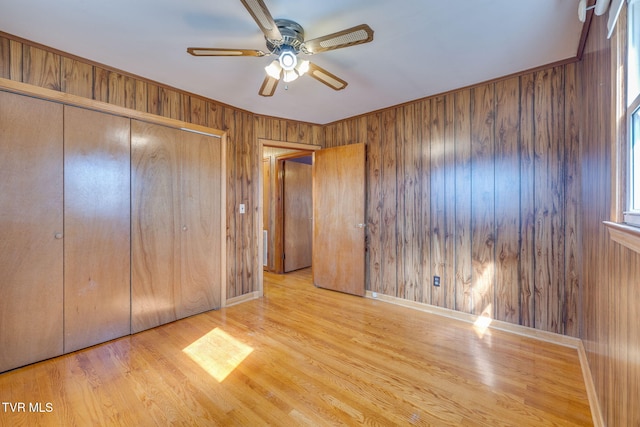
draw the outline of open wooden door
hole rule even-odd
[[[312,262],[312,168],[311,164],[302,163],[295,160],[285,160],[283,166],[284,178],[283,192],[284,204],[283,212],[284,232],[284,273],[311,266]]]
[[[314,153],[313,170],[313,259],[312,264],[314,285],[320,287],[361,296],[365,295],[365,144],[361,143],[320,150]]]

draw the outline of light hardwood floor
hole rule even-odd
[[[0,374],[0,426],[39,425],[72,426],[122,425],[127,426],[182,425],[189,426],[228,425],[256,426],[263,425],[436,425],[536,426],[547,425],[584,426],[593,424],[576,350],[492,329],[481,333],[470,324],[382,302],[314,288],[307,269],[283,277],[265,273],[265,297],[221,310],[205,313],[74,353]],[[25,411],[12,412],[21,403],[25,403]]]

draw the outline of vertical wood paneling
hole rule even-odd
[[[579,318],[581,314],[580,291],[580,259],[578,238],[579,234],[580,179],[578,166],[579,162],[579,125],[577,68],[575,64],[568,64],[565,69],[565,133],[564,137],[565,143],[565,162],[566,166],[564,179],[565,191],[564,203],[565,233],[565,266],[564,279],[565,287],[563,313],[564,334],[576,337],[580,335],[580,322]]]
[[[354,143],[361,143],[366,142],[367,134],[367,119],[365,116],[361,116],[356,119],[356,127],[357,131],[355,137]]]
[[[126,106],[125,85],[124,76],[118,73],[114,72],[109,72],[107,77],[108,89],[108,103],[124,107]]]
[[[180,114],[181,120],[189,123],[193,123],[191,116],[191,101],[192,97],[189,95],[178,91],[178,95],[180,99]],[[198,98],[193,98],[196,99]]]
[[[520,247],[520,323],[525,326],[533,327],[535,322],[535,300],[534,296],[535,280],[534,275],[536,258],[534,250],[535,234],[534,199],[534,143],[535,139],[534,110],[534,77],[532,73],[520,77],[520,147],[520,238],[521,242]]]
[[[246,182],[249,165],[248,148],[244,133],[244,116],[241,112],[225,109],[225,115],[229,113],[235,116],[236,134],[236,173],[235,177],[236,205],[233,207],[238,219],[236,223],[236,239],[241,244],[236,244],[237,271],[236,274],[236,295],[242,295],[251,270],[250,259],[250,253],[242,249],[249,244],[249,240],[248,224],[251,213],[251,208],[248,202]],[[239,203],[245,204],[246,214],[239,214]]]
[[[238,271],[241,267],[241,259],[238,259],[237,252],[237,229],[240,223],[240,219],[236,207],[239,202],[238,198],[236,182],[237,157],[238,133],[236,126],[235,116],[232,110],[225,108],[221,108],[220,117],[222,124],[221,129],[228,131],[227,138],[227,147],[226,160],[227,164],[234,166],[227,168],[226,186],[228,190],[226,211],[227,219],[227,233],[226,237],[227,255],[227,297],[230,298],[241,295],[238,290]]]
[[[431,241],[431,167],[431,104],[430,100],[423,100],[418,104],[419,108],[419,117],[421,141],[420,153],[422,168],[420,179],[421,183],[420,201],[421,203],[421,237],[423,242],[421,258],[422,272],[422,287],[421,285],[422,302],[427,304],[431,303],[432,272]]]
[[[629,412],[627,418],[622,418],[620,423],[626,423],[630,425],[640,425],[640,405],[634,404],[640,400],[640,362],[634,355],[640,354],[640,333],[638,330],[639,321],[637,308],[640,303],[635,285],[640,274],[640,255],[626,251],[627,258],[624,266],[626,275],[621,278],[621,282],[624,283],[621,303],[625,306],[624,312],[625,316],[618,319],[618,324],[624,325],[627,329],[627,337],[621,337],[627,343],[626,354],[622,355],[623,359],[628,365],[627,380],[626,387],[621,389],[623,395],[625,395],[629,403],[627,406]],[[616,382],[619,378],[610,378],[611,381]]]
[[[160,88],[158,85],[150,83],[146,83],[147,102],[147,112],[153,114],[157,115],[161,115],[162,109],[160,95]]]
[[[611,190],[612,170],[611,166],[612,138],[612,88],[615,84],[611,61],[617,47],[613,42],[617,36],[607,40],[606,20],[593,19],[583,59],[576,67],[578,89],[579,163],[580,210],[578,228],[578,242],[581,263],[579,281],[582,299],[581,333],[606,426],[640,426],[640,357],[640,294],[639,290],[640,267],[640,255],[613,242],[601,221],[610,219],[612,199]],[[566,106],[572,109],[571,69],[566,69]],[[570,240],[572,215],[567,215],[565,227],[565,248],[569,252],[573,244]],[[571,281],[571,253],[566,253],[567,287]],[[565,203],[571,203],[572,182],[568,176],[567,181]],[[623,28],[626,10],[624,6],[617,28]],[[574,153],[565,151],[568,163]],[[572,207],[567,206],[567,213],[571,212]],[[565,128],[565,135],[571,131]],[[565,289],[565,294],[572,291]],[[567,326],[566,333],[571,333]]]
[[[220,129],[225,131],[229,131],[229,129],[226,125],[224,121],[224,108],[221,106],[213,102],[207,102],[207,108],[206,112],[207,118],[207,125],[215,129]],[[230,165],[235,165],[235,163],[227,163]],[[229,145],[226,149],[230,150]]]
[[[455,139],[455,250],[455,309],[468,313],[473,312],[472,272],[471,263],[471,220],[472,216],[471,201],[471,149],[470,118],[471,113],[470,90],[455,92],[455,127],[454,131]]]
[[[535,143],[535,194],[534,198],[535,208],[535,253],[536,257],[535,280],[535,302],[536,328],[562,333],[561,303],[564,292],[564,225],[562,208],[564,195],[563,175],[564,159],[564,148],[562,142],[564,120],[561,110],[565,102],[561,93],[563,80],[561,70],[555,68],[538,72],[535,76],[535,124],[536,128]]]
[[[455,237],[455,229],[456,225],[455,216],[456,202],[455,189],[456,166],[455,155],[455,127],[454,123],[455,111],[455,95],[451,93],[446,95],[445,100],[445,106],[444,145],[445,149],[444,162],[445,167],[444,184],[445,203],[444,207],[445,211],[445,229],[444,233],[445,264],[444,273],[445,281],[442,285],[444,292],[444,307],[452,309],[455,307]]]
[[[10,57],[10,79],[16,81],[23,82],[23,44],[17,41],[11,39],[10,44],[10,48],[11,52]]]
[[[93,76],[93,95],[95,100],[103,102],[109,102],[109,71],[103,68],[99,67],[94,67]]]
[[[335,134],[336,128],[335,124],[330,124],[325,127],[324,134],[323,148],[330,148],[334,146],[335,146]]]
[[[495,170],[496,264],[496,297],[495,318],[513,323],[519,323],[520,311],[519,303],[520,299],[519,274],[519,246],[520,208],[519,204],[520,188],[519,141],[519,110],[512,107],[519,104],[519,79],[516,77],[496,83],[496,121]]]
[[[108,103],[132,109],[135,107],[135,81],[130,77],[114,72],[108,72]]]
[[[62,76],[61,91],[67,93],[90,99],[93,99],[93,67],[90,65],[77,60],[70,59],[66,58],[62,58]]]
[[[135,109],[139,111],[148,112],[148,101],[147,84],[145,81],[137,80],[135,84]]]
[[[285,136],[285,141],[297,141],[299,138],[299,127],[300,127],[299,123],[292,121],[287,121],[285,127],[286,131]]]
[[[477,314],[487,313],[491,314],[494,308],[495,278],[495,215],[494,204],[495,192],[494,149],[495,93],[493,85],[484,85],[472,89],[471,94],[472,115],[471,122],[471,183],[472,205],[472,270],[473,312]]]
[[[159,101],[158,110],[162,116],[178,120],[183,120],[183,111],[181,103],[182,98],[179,92],[165,87],[160,86],[158,89],[158,103]]]
[[[11,51],[10,46],[11,44],[9,39],[0,36],[0,78],[11,79]]]
[[[397,296],[397,226],[396,222],[397,212],[397,181],[396,170],[397,164],[396,155],[395,132],[396,110],[390,109],[383,112],[381,118],[382,122],[381,137],[383,169],[382,174],[382,224],[381,237],[382,241],[381,292],[388,295]]]
[[[402,107],[395,108],[395,133],[396,141],[395,145],[396,167],[396,236],[396,296],[404,299],[406,279],[405,272],[406,259],[405,244],[414,237],[409,235],[406,229],[407,220],[405,207],[406,189],[405,151],[406,142],[404,125],[405,121],[404,113]]]
[[[404,266],[404,292],[398,296],[413,301],[421,301],[423,277],[422,270],[422,250],[424,243],[421,220],[422,216],[421,184],[422,166],[420,128],[420,105],[415,103],[403,106],[404,126],[403,134],[405,138],[404,149],[405,163],[404,161],[405,177],[404,191],[405,195],[405,209],[404,213],[405,223]]]
[[[367,289],[373,292],[382,292],[381,279],[382,253],[382,238],[381,234],[382,218],[382,173],[383,165],[380,128],[381,115],[377,114],[367,116],[367,159],[366,163],[367,171],[366,179],[367,185],[366,223],[367,223],[366,233],[367,245],[366,278]]]
[[[36,86],[59,91],[61,87],[61,59],[60,55],[31,46],[23,45],[23,58],[22,81]]]
[[[259,225],[259,181],[256,171],[259,170],[261,163],[260,150],[260,146],[254,130],[253,122],[253,114],[242,112],[243,117],[244,149],[243,158],[247,158],[246,169],[243,179],[244,188],[244,192],[247,202],[247,221],[245,230],[246,240],[243,246],[244,255],[247,259],[247,274],[243,286],[243,295],[258,289],[259,277],[262,270],[257,246],[258,238],[258,233],[261,233]]]
[[[207,102],[199,98],[192,97],[189,101],[189,122],[192,123],[204,126],[207,126]]]
[[[443,307],[445,306],[444,289],[446,281],[445,270],[446,263],[445,238],[446,229],[445,194],[445,129],[445,102],[444,97],[431,98],[430,144],[431,148],[430,153],[430,215],[431,221],[430,225],[431,233],[430,237],[431,253],[431,277],[426,278],[427,283],[433,284],[433,276],[439,276],[441,280],[439,287],[431,286],[431,304]]]

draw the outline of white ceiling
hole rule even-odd
[[[365,23],[375,31],[372,43],[316,54],[308,59],[347,81],[349,85],[343,91],[335,91],[306,75],[287,86],[280,82],[274,97],[266,98],[257,94],[264,77],[264,68],[274,57],[194,57],[186,53],[186,47],[217,47],[267,50],[262,32],[239,0],[0,0],[0,30],[48,46],[190,92],[256,113],[322,124],[478,83],[576,56],[582,26],[577,17],[577,0],[264,0],[274,18],[290,18],[304,27],[306,40]]]

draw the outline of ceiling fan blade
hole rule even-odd
[[[240,49],[212,48],[187,47],[187,52],[194,56],[247,56],[262,57],[268,54],[260,50]]]
[[[259,93],[260,95],[265,97],[269,97],[273,95],[276,89],[279,80],[267,75],[264,80],[261,87],[260,88]]]
[[[282,36],[277,26],[268,9],[262,0],[240,0],[252,16],[255,21],[266,37],[270,40],[275,40],[277,41],[282,40]]]
[[[308,54],[313,54],[325,51],[337,49],[370,42],[373,40],[373,31],[367,24],[363,24],[351,28],[307,41],[304,42],[304,46]]]
[[[345,88],[348,83],[333,74],[322,68],[312,63],[309,63],[309,69],[307,72],[307,74],[335,90],[341,90]]]

